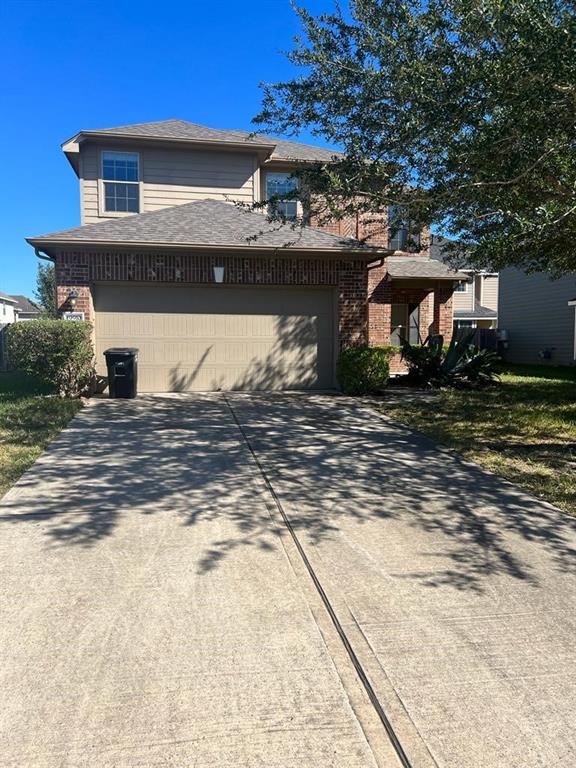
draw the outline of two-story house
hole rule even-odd
[[[467,280],[462,281],[455,287],[453,299],[453,308],[454,328],[479,328],[496,329],[498,325],[498,307],[499,277],[498,273],[480,270],[469,265],[463,265],[459,270],[467,275]],[[432,259],[445,262],[446,258],[445,248],[449,241],[441,236],[433,235],[430,248],[430,255]]]
[[[139,390],[144,392],[232,389],[325,389],[335,387],[335,367],[339,349],[352,344],[395,344],[402,335],[417,341],[433,330],[450,337],[452,326],[452,293],[464,275],[429,257],[426,233],[422,236],[422,250],[416,254],[403,251],[407,232],[379,233],[365,241],[360,221],[340,221],[324,228],[281,224],[250,208],[251,203],[286,196],[296,182],[290,174],[303,163],[330,162],[335,153],[309,145],[237,131],[216,130],[178,119],[106,129],[81,131],[63,145],[64,152],[79,179],[82,226],[27,239],[40,257],[51,259],[56,267],[58,302],[62,311],[73,307],[93,323],[97,369],[104,375],[103,351],[110,347],[129,346],[139,348]],[[296,213],[298,202],[287,198],[283,211],[288,218]]]

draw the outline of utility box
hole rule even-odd
[[[132,398],[136,397],[137,391],[137,375],[138,349],[134,348],[111,348],[103,352],[106,360],[108,376],[109,396],[112,398]]]

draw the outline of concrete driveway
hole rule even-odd
[[[0,640],[1,650],[0,765],[21,767],[227,766],[370,767],[528,768],[576,765],[576,522],[501,481],[436,449],[429,441],[337,397],[179,395],[124,401],[92,401],[0,504]]]

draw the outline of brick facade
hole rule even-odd
[[[334,257],[317,258],[276,255],[253,256],[196,254],[181,252],[141,252],[63,251],[55,258],[58,305],[61,311],[72,309],[69,299],[70,290],[75,290],[78,296],[74,308],[85,313],[86,319],[94,321],[93,285],[100,282],[119,281],[142,283],[159,282],[201,284],[214,283],[213,266],[224,266],[224,283],[242,285],[332,286],[338,291],[338,322],[340,348],[367,343],[373,346],[390,344],[392,304],[418,304],[420,308],[420,331],[422,339],[430,333],[442,333],[448,343],[452,334],[452,284],[431,282],[415,287],[388,280],[385,261],[368,269],[364,260]],[[399,355],[393,355],[390,362],[393,374],[404,370]]]
[[[93,283],[110,281],[214,284],[213,266],[224,266],[224,284],[253,285],[334,286],[338,292],[339,338],[341,347],[367,343],[367,275],[365,261],[352,258],[313,258],[277,256],[212,255],[184,253],[167,253],[61,252],[55,259],[59,310],[71,309],[68,298],[71,289],[79,293],[75,309],[84,312],[87,319],[94,320],[92,289]]]
[[[433,318],[431,332],[443,334],[446,344],[451,340],[453,328],[453,286],[450,282],[448,285],[442,283],[436,288]]]
[[[370,269],[368,279],[368,308],[369,344],[374,345],[385,345],[390,343],[391,319],[392,304],[418,304],[420,309],[420,332],[422,340],[431,333],[443,333],[446,342],[450,341],[452,334],[452,302],[453,284],[430,281],[425,287],[399,283],[388,280],[385,262],[380,266]]]

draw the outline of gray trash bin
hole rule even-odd
[[[137,393],[137,371],[138,349],[134,348],[109,348],[104,353],[106,360],[108,374],[109,396],[112,398],[134,398]]]

